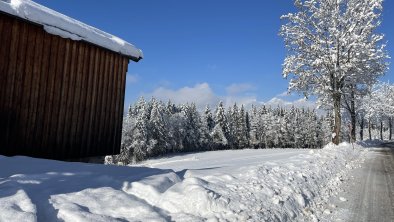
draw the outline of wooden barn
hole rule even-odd
[[[137,62],[143,57],[142,51],[131,44],[116,37],[28,0],[0,0],[0,155],[23,155],[35,157],[54,159],[68,159],[117,154],[120,150],[126,74],[130,60]]]

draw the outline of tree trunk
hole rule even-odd
[[[390,116],[389,121],[389,140],[392,140],[392,119]]]
[[[350,106],[351,124],[351,142],[355,142],[356,140],[356,118],[355,101],[355,97],[354,86],[352,87],[351,96]]]
[[[382,141],[383,139],[383,122],[381,119],[380,124],[380,137]]]
[[[352,112],[351,115],[351,142],[355,142],[356,140],[356,116],[355,112]]]
[[[369,140],[372,140],[371,135],[371,121],[369,118],[368,122],[368,126],[369,136]]]
[[[360,140],[362,141],[363,140],[363,136],[364,130],[363,132],[364,128],[364,118],[362,118],[360,124],[360,133],[359,131],[360,135]]]
[[[340,112],[341,104],[341,96],[339,93],[335,93],[333,96],[334,104],[334,128],[333,133],[332,142],[337,145],[340,143],[340,138],[341,120],[341,110]]]

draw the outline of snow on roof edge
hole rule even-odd
[[[129,57],[133,60],[137,61],[143,58],[143,52],[132,44],[125,41],[117,37],[67,16],[29,0],[0,0],[0,11],[10,14],[37,24],[43,25],[45,31],[51,34],[78,41],[82,40],[102,47]]]

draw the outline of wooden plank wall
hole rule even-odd
[[[121,55],[88,43],[75,41],[48,34],[40,26],[0,13],[0,155],[24,155],[36,157],[55,159],[64,159],[113,154],[119,153],[120,146],[126,75],[129,59]]]

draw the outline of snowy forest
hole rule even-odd
[[[333,112],[328,110],[319,116],[315,110],[294,107],[290,108],[263,106],[253,106],[248,110],[242,105],[235,104],[230,107],[225,107],[221,101],[213,110],[208,106],[200,112],[194,103],[177,105],[170,101],[165,102],[152,98],[147,102],[142,96],[137,103],[130,106],[124,118],[121,154],[116,156],[107,157],[107,162],[122,164],[134,163],[150,158],[173,153],[207,151],[228,149],[261,148],[320,148],[327,144],[331,141],[333,125]],[[357,139],[391,139],[392,131],[392,114],[386,110],[392,109],[394,86],[387,84],[380,84],[375,87],[372,93],[357,100]],[[342,140],[350,142],[350,115],[346,108],[346,104],[343,104],[343,121],[341,133]]]
[[[213,111],[208,105],[203,111],[199,111],[194,103],[177,105],[169,101],[165,103],[154,98],[147,102],[142,96],[137,103],[129,107],[127,114],[124,119],[122,141],[121,154],[114,157],[114,161],[126,164],[143,160],[153,157],[171,153],[205,151],[229,149],[285,147],[290,148],[299,147],[320,148],[330,139],[322,132],[329,132],[329,124],[324,117],[319,117],[314,110],[309,110],[294,108],[287,110],[280,107],[262,107],[253,106],[250,110],[246,110],[244,106],[235,104],[227,109],[221,101]]]

